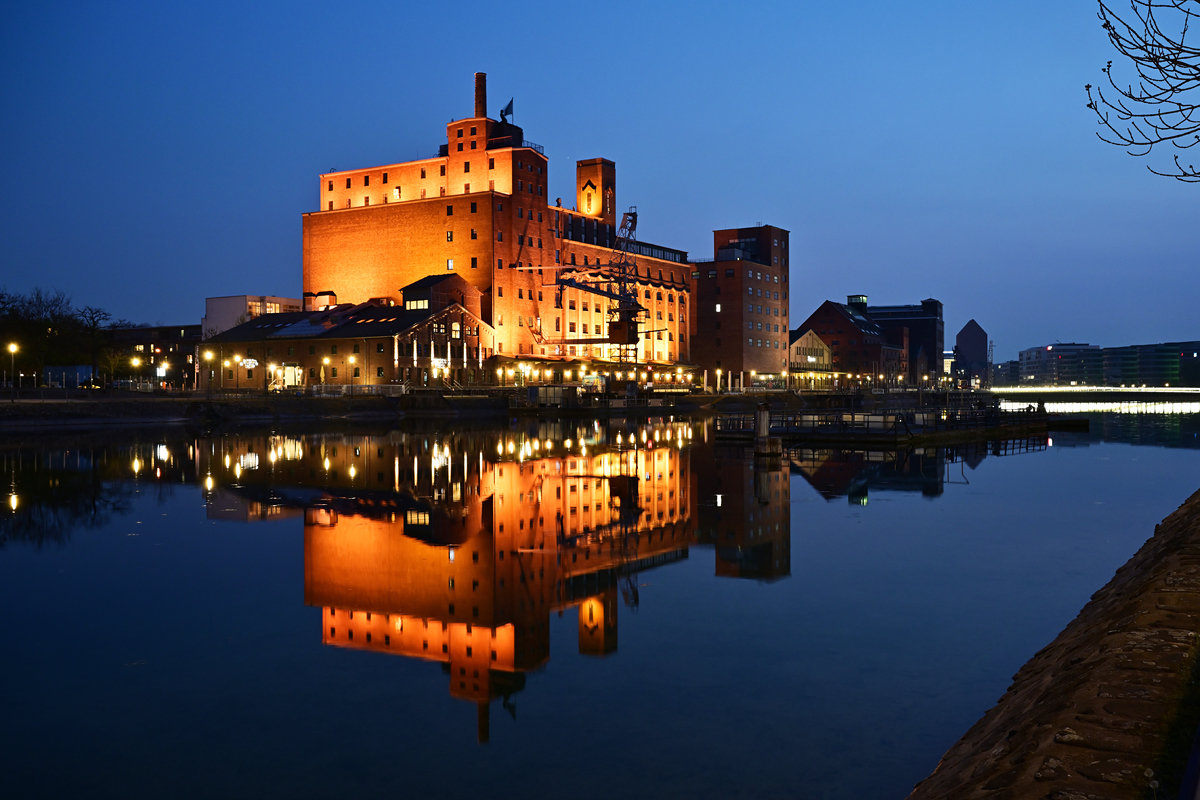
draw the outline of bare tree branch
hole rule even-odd
[[[1122,18],[1108,0],[1099,0],[1099,17],[1112,45],[1132,66],[1137,78],[1135,82],[1119,84],[1113,76],[1113,61],[1104,66],[1107,87],[1087,85],[1088,105],[1097,115],[1102,129],[1097,134],[1102,141],[1123,147],[1133,156],[1148,156],[1156,145],[1168,144],[1181,151],[1200,143],[1200,49],[1193,47],[1187,38],[1192,21],[1200,17],[1200,0],[1129,0],[1130,13]],[[1172,153],[1173,169],[1164,171],[1147,166],[1155,174],[1187,182],[1200,182],[1200,171],[1194,165],[1180,161],[1180,153]]]

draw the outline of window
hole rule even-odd
[[[715,306],[715,312],[720,314],[721,310],[721,305],[722,304],[718,303]]]
[[[497,286],[498,297],[503,297],[503,286]]]
[[[732,269],[726,269],[725,273],[725,277],[730,278],[734,276],[734,270]]]
[[[364,178],[364,186],[368,186],[370,185],[369,180],[369,175],[365,175]]]
[[[316,376],[316,369],[317,368],[313,367],[309,369],[309,377],[311,378],[315,378]]]
[[[446,165],[442,164],[444,165],[440,165],[440,176],[445,176]]]
[[[471,268],[473,269],[477,268],[478,264],[477,261],[478,261],[477,257],[472,257],[471,260]]]
[[[329,179],[328,184],[328,191],[333,191],[333,181]]]
[[[346,177],[346,188],[348,189],[352,188],[352,179],[348,177],[347,179]]]
[[[471,202],[470,207],[470,213],[477,213],[477,203],[475,202]]]
[[[384,172],[382,175],[382,183],[386,185],[388,182],[388,173]]]
[[[446,241],[448,242],[452,242],[453,240],[453,231],[446,231]]]
[[[470,171],[470,162],[468,161],[469,162],[464,162],[464,173],[469,173]]]
[[[453,214],[453,205],[447,205],[446,208],[446,216],[452,216]]]
[[[499,269],[503,269],[503,260],[501,259],[497,259],[497,268]]]
[[[477,233],[476,229],[471,229],[470,232],[470,237],[473,241],[477,239]]]
[[[447,271],[454,271],[454,259],[447,259],[446,266]]]
[[[336,355],[337,353],[337,345],[335,344],[331,345],[331,349],[330,350],[331,355]]]
[[[420,176],[423,180],[424,179],[426,178],[426,170],[425,168],[421,168],[420,172]]]
[[[315,355],[315,346],[310,345],[309,348],[309,355]]]
[[[384,343],[380,342],[378,342],[376,348],[376,352],[379,353],[383,353],[385,352],[384,347]]]
[[[494,162],[494,158],[489,158],[489,169],[494,169],[495,167]]]

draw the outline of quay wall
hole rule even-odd
[[[1054,641],[1033,656],[1016,674],[1008,691],[943,757],[935,771],[909,794],[909,800],[1034,800],[1112,800],[1145,797],[1172,797],[1197,724],[1197,632],[1200,628],[1200,492],[1196,493],[1155,528],[1154,534],[1092,599]]]

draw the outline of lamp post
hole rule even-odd
[[[141,362],[141,358],[134,357],[131,360],[132,371],[131,369],[131,390],[133,390],[133,385],[137,377],[139,377],[139,369]]]
[[[240,367],[242,359],[241,355],[236,354],[232,357],[235,364],[235,391],[240,391]]]
[[[211,387],[213,375],[212,370],[212,363],[213,355],[212,351],[205,351],[204,358],[206,363],[207,377],[207,390],[206,395],[207,399],[211,400]]]
[[[356,361],[355,357],[352,355],[350,355],[348,360],[350,365],[350,376],[351,394],[353,394],[354,378],[354,365]]]
[[[324,366],[328,366],[330,363],[330,357],[324,357],[322,362]],[[325,370],[323,366],[321,377],[322,384],[326,383],[325,382]]]
[[[18,349],[18,344],[11,343],[7,346],[10,353],[10,372],[11,402],[15,403],[16,397],[15,364],[15,354]]]

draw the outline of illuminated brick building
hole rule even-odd
[[[608,263],[622,215],[617,208],[615,163],[601,158],[576,162],[576,204],[570,209],[548,197],[549,162],[540,146],[525,140],[521,127],[487,117],[485,75],[476,73],[474,116],[447,124],[446,141],[434,158],[320,175],[319,210],[303,216],[303,288],[306,307],[402,301],[401,289],[431,275],[459,274],[481,294],[481,320],[495,332],[495,357],[550,361],[602,362],[616,358],[615,346],[604,341],[608,335],[607,299],[573,289],[556,290],[556,277],[584,277]],[[638,364],[666,365],[689,361],[690,266],[685,251],[635,241],[638,299],[646,308],[637,355]]]
[[[693,362],[707,371],[715,385],[720,378],[720,387],[747,386],[754,382],[781,381],[788,368],[789,320],[789,231],[771,225],[714,231],[714,260],[696,264],[693,270],[696,326],[693,332]]]

